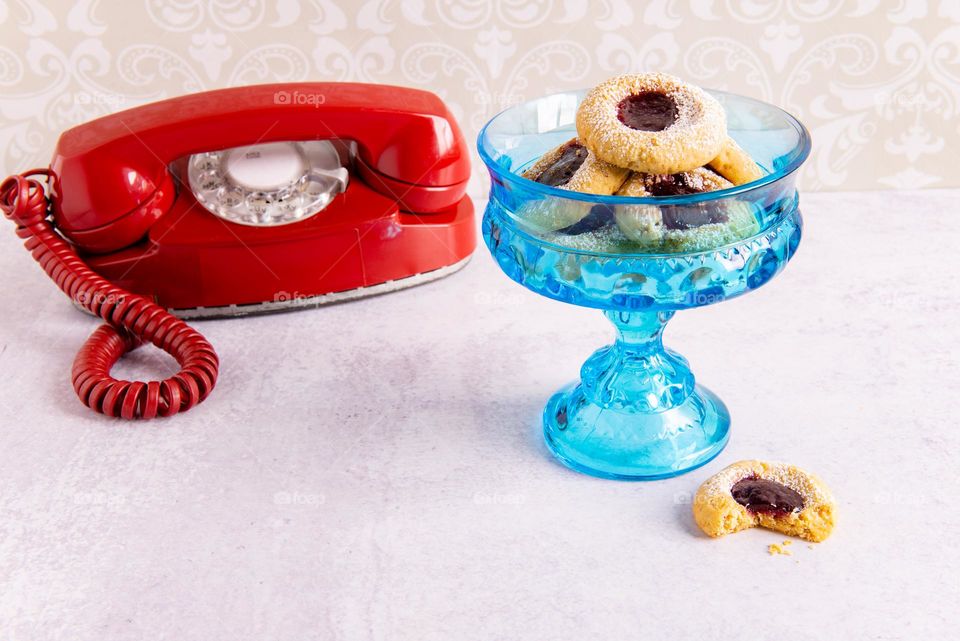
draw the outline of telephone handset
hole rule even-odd
[[[48,275],[80,306],[108,321],[86,341],[73,364],[73,387],[83,403],[99,412],[127,418],[166,416],[188,409],[208,396],[216,381],[219,361],[210,343],[176,316],[236,315],[337,301],[399,288],[448,274],[467,260],[476,243],[472,204],[464,194],[470,174],[469,153],[456,121],[435,94],[407,88],[348,83],[303,83],[241,87],[179,97],[109,115],[65,132],[58,142],[50,168],[10,177],[0,185],[0,209],[18,225],[17,233]],[[170,353],[182,367],[178,374],[163,381],[131,382],[112,379],[109,368],[125,353],[146,340]]]

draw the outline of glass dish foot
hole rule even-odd
[[[696,383],[685,358],[662,346],[662,330],[674,312],[630,312],[608,311],[605,315],[617,326],[618,336],[614,344],[596,351],[581,368],[581,381],[556,393],[547,404],[543,419],[545,440],[552,453],[569,467],[594,476],[625,480],[653,480],[679,475],[703,465],[719,454],[727,443],[730,421],[726,406],[716,395]]]

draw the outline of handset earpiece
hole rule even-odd
[[[177,188],[173,177],[166,165],[157,169],[153,176],[148,176],[130,167],[97,170],[92,167],[87,171],[78,173],[76,165],[54,167],[51,179],[51,199],[54,222],[58,230],[73,243],[88,253],[106,253],[127,247],[142,239],[154,223],[169,210],[175,199]],[[89,190],[86,197],[79,197],[85,188]],[[89,177],[89,181],[76,179],[80,175]]]

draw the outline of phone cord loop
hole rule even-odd
[[[219,365],[218,358],[211,344],[198,332],[160,306],[145,298],[115,286],[91,270],[48,220],[50,205],[44,186],[36,177],[52,177],[48,169],[37,169],[7,178],[0,186],[0,210],[18,226],[16,232],[32,255],[58,287],[79,305],[107,321],[87,339],[75,358],[71,374],[74,390],[83,404],[99,413],[130,419],[148,419],[160,416],[170,416],[189,409],[205,399],[215,386]],[[125,354],[144,342],[149,342],[171,355],[181,366],[180,372],[164,380],[147,382],[118,380],[110,375],[111,367]]]

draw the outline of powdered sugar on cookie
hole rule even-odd
[[[704,91],[667,74],[649,73],[617,76],[598,85],[587,94],[577,111],[576,124],[580,140],[601,159],[612,164],[650,174],[671,174],[690,170],[705,165],[718,156],[726,137],[726,115],[721,105]]]

